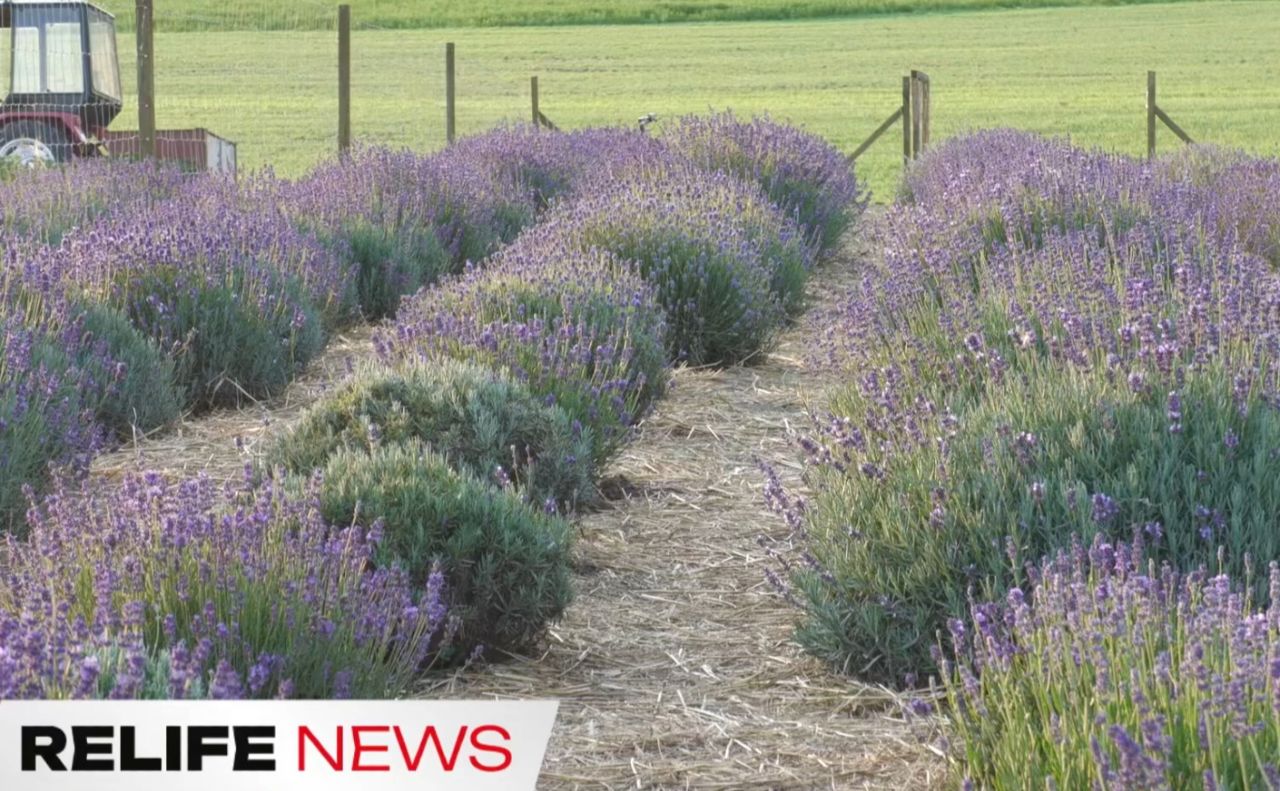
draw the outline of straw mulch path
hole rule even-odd
[[[306,409],[344,380],[359,361],[372,356],[371,339],[374,332],[372,326],[357,326],[332,337],[325,349],[281,395],[263,402],[247,404],[236,410],[222,410],[182,421],[154,437],[141,438],[94,460],[91,470],[91,479],[107,484],[140,470],[154,470],[173,476],[188,477],[202,472],[220,483],[243,479],[245,465],[267,449],[272,440],[298,420]]]
[[[575,565],[576,601],[550,633],[542,652],[423,681],[422,697],[485,698],[558,698],[561,702],[539,789],[914,789],[938,786],[945,765],[919,722],[908,724],[893,693],[836,676],[800,652],[790,639],[798,615],[765,581],[766,555],[756,542],[762,534],[784,539],[787,528],[763,507],[757,458],[773,464],[788,484],[799,485],[800,466],[786,434],[807,424],[806,402],[817,397],[826,382],[803,365],[805,330],[801,326],[787,331],[767,358],[755,365],[724,370],[679,370],[672,391],[606,476],[604,507],[581,518]],[[144,438],[95,461],[92,475],[105,486],[139,468],[183,476],[202,471],[217,480],[237,480],[249,462],[362,359],[372,355],[368,327],[334,338],[324,354],[277,399],[188,421],[156,438]],[[855,275],[859,251],[849,248],[824,265],[813,280],[812,297],[817,306],[838,296]]]
[[[914,789],[938,786],[944,765],[918,722],[908,726],[892,693],[839,678],[805,656],[790,641],[798,614],[765,581],[766,556],[756,541],[763,534],[784,538],[787,528],[763,506],[757,458],[769,461],[789,483],[798,483],[800,467],[786,432],[807,426],[807,405],[825,384],[803,365],[805,329],[788,331],[762,364],[725,370],[680,370],[671,393],[617,462],[602,487],[611,501],[581,520],[575,603],[551,632],[544,654],[466,672],[431,685],[424,696],[557,698],[562,701],[539,789]],[[814,279],[813,299],[818,304],[838,296],[855,273],[858,251],[850,249],[828,262]]]

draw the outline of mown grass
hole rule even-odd
[[[346,0],[353,8],[353,21],[358,27],[403,29],[548,25],[636,24],[704,21],[789,20],[975,9],[1122,5],[1163,1],[1159,0],[518,0],[473,0],[464,3],[453,0]],[[325,30],[335,28],[337,1],[307,0],[268,3],[262,0],[165,0],[155,8],[157,26],[167,31],[255,30]],[[122,27],[133,29],[134,0],[99,0],[101,5],[115,13]]]
[[[458,62],[458,128],[462,134],[529,117],[528,76],[540,74],[542,111],[563,127],[626,123],[649,111],[664,117],[730,107],[742,114],[765,112],[798,123],[851,152],[900,102],[902,73],[914,67],[933,75],[935,139],[977,127],[1004,126],[1071,135],[1078,144],[1138,153],[1145,149],[1145,70],[1160,71],[1160,103],[1194,138],[1280,154],[1280,85],[1257,76],[1280,73],[1280,7],[1271,2],[1207,2],[1101,8],[1067,8],[779,22],[356,32],[353,43],[354,127],[358,137],[428,150],[444,144],[443,42],[456,41]],[[336,43],[331,32],[167,33],[156,36],[161,127],[205,126],[238,142],[242,170],[273,164],[282,174],[296,174],[333,152],[336,138]],[[890,198],[900,172],[901,135],[891,131],[859,163],[880,201]],[[126,83],[133,84],[133,40],[121,37]],[[1172,134],[1161,132],[1163,150],[1178,144]],[[134,126],[131,108],[115,127]]]

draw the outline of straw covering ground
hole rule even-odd
[[[538,788],[924,788],[940,783],[944,767],[921,723],[907,724],[895,693],[832,676],[820,663],[801,654],[791,640],[796,614],[765,580],[766,556],[756,542],[761,534],[784,537],[786,530],[763,506],[757,458],[778,466],[789,483],[798,483],[799,466],[784,429],[807,422],[806,405],[824,384],[802,365],[807,332],[799,327],[787,331],[775,351],[759,364],[721,370],[678,368],[671,392],[619,459],[604,471],[602,507],[581,517],[574,563],[575,601],[538,650],[480,668],[428,679],[417,693],[430,698],[559,698],[562,706]],[[348,363],[371,353],[366,333],[355,331],[338,340],[280,398],[186,422],[166,436],[143,441],[95,460],[95,476],[111,481],[120,472],[144,467],[184,477],[202,469],[217,480],[234,480],[303,414],[303,409],[347,377]],[[817,302],[844,291],[861,255],[850,241],[816,274],[810,291]]]
[[[908,727],[893,693],[833,677],[817,662],[802,656],[791,641],[796,612],[767,584],[758,535],[786,532],[762,507],[758,458],[777,461],[790,479],[800,472],[783,428],[807,422],[805,402],[823,384],[803,370],[800,356],[806,332],[793,328],[763,364],[719,370],[679,369],[671,393],[604,479],[609,505],[582,519],[576,582],[579,598],[551,634],[543,656],[499,665],[434,686],[429,695],[558,697],[563,700],[540,788],[925,788],[940,780],[941,763],[917,726]],[[814,297],[841,291],[836,281],[852,275],[856,253],[847,249],[815,277]]]

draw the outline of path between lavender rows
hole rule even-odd
[[[767,359],[756,365],[719,370],[679,370],[672,391],[604,476],[605,506],[582,517],[575,561],[575,602],[549,633],[543,653],[423,681],[422,697],[561,699],[559,716],[538,787],[542,789],[788,789],[923,788],[938,784],[943,766],[917,730],[905,724],[891,695],[832,675],[791,643],[797,612],[770,587],[763,573],[769,561],[756,542],[759,535],[785,536],[786,527],[763,507],[757,458],[773,464],[788,484],[798,483],[800,465],[786,435],[789,428],[805,428],[808,400],[818,396],[824,383],[804,366],[805,326],[786,330]],[[153,469],[180,476],[204,470],[216,479],[232,479],[309,405],[342,380],[353,363],[372,354],[368,328],[335,339],[324,355],[278,399],[241,410],[189,421],[159,438],[141,440],[95,461],[94,475],[105,484],[130,470]],[[815,310],[840,295],[855,273],[860,250],[850,241],[817,271],[810,287]]]

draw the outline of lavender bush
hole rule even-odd
[[[380,268],[399,278],[419,270],[425,283],[440,274],[436,246],[444,249],[446,271],[460,272],[468,262],[479,262],[514,237],[534,219],[534,207],[510,174],[487,166],[483,159],[475,161],[468,151],[451,148],[428,157],[410,151],[370,148],[357,151],[342,161],[323,165],[295,184],[279,184],[269,177],[248,191],[257,204],[280,202],[282,211],[307,230],[321,234],[341,254],[350,232],[373,233],[384,238],[378,243],[390,246],[391,261],[353,261],[369,270]]]
[[[628,128],[596,128],[562,132],[554,132],[526,125],[494,129],[485,133],[461,139],[449,150],[476,167],[493,174],[500,182],[517,185],[520,195],[538,211],[544,210],[557,200],[574,195],[617,172],[624,171],[635,163],[660,157],[665,149],[657,139]]]
[[[829,249],[834,246],[842,234],[866,207],[870,197],[855,178],[852,166],[838,150],[828,142],[799,128],[760,117],[745,122],[727,112],[708,116],[690,116],[683,118],[663,135],[663,141],[673,149],[708,170],[721,171],[760,185],[778,208],[801,227],[816,246]]]
[[[1196,213],[1202,216],[1207,230],[1219,239],[1237,240],[1244,249],[1267,260],[1273,268],[1280,268],[1280,162],[1273,159],[1252,158],[1238,152],[1191,147],[1189,151],[1164,163],[1178,196],[1191,205]]]
[[[110,442],[111,434],[128,435],[136,428],[147,432],[177,417],[179,396],[174,379],[173,364],[114,308],[68,297],[64,289],[39,268],[39,256],[29,256],[36,246],[21,244],[9,250],[17,255],[0,274],[0,529],[21,528],[21,513],[25,508],[24,487],[42,490],[53,468],[63,467],[73,475],[84,471],[92,455]]]
[[[343,449],[332,456],[324,472],[321,499],[323,512],[331,519],[349,519],[380,530],[382,539],[372,556],[379,568],[403,571],[415,582],[426,585],[438,568],[448,583],[450,612],[458,619],[456,643],[446,660],[463,661],[479,646],[488,651],[514,651],[527,648],[566,607],[572,595],[568,561],[572,529],[568,522],[464,472],[454,471],[444,458],[417,441],[374,448],[370,453]]]
[[[369,571],[368,564],[380,541],[378,528],[332,529],[321,517],[311,487],[298,497],[286,496],[268,484],[257,490],[221,490],[204,478],[175,483],[151,474],[126,480],[116,492],[64,490],[31,511],[28,541],[8,540],[0,610],[0,699],[28,698],[155,697],[385,697],[400,694],[450,632],[441,576],[430,574],[421,588],[393,569]]]
[[[342,448],[371,452],[381,446],[419,440],[445,458],[456,469],[463,469],[498,486],[513,486],[522,497],[539,505],[548,501],[567,511],[592,499],[594,489],[593,442],[590,430],[574,424],[567,414],[496,371],[467,363],[443,361],[426,364],[409,364],[393,370],[372,365],[358,371],[350,382],[311,408],[267,456],[267,464],[300,474],[325,466],[332,455]]]
[[[908,180],[915,203],[891,208],[875,230],[885,259],[873,262],[846,301],[817,320],[828,326],[815,361],[847,371],[852,382],[834,390],[812,436],[802,440],[816,493],[806,504],[774,488],[771,496],[803,537],[800,557],[789,561],[808,616],[800,635],[808,647],[842,669],[896,682],[929,666],[928,645],[946,618],[961,615],[970,591],[993,596],[1021,582],[1020,565],[1062,546],[1072,532],[1113,536],[1147,530],[1149,552],[1183,570],[1209,563],[1221,546],[1227,571],[1240,575],[1247,557],[1265,561],[1280,557],[1267,516],[1275,493],[1266,473],[1276,451],[1280,283],[1267,262],[1214,224],[1202,196],[1142,165],[1038,143],[1032,156],[1019,151],[1016,136],[995,135],[940,148]],[[1243,491],[1257,492],[1255,511]]]
[[[468,262],[479,262],[515,237],[534,220],[536,208],[508,173],[483,166],[483,162],[473,161],[467,151],[451,148],[429,157],[418,157],[417,161],[406,166],[406,175],[410,180],[410,186],[422,193],[421,200],[431,209],[430,224],[453,263],[452,272],[460,272]]]
[[[38,268],[43,260],[36,255],[35,265],[19,266],[0,275],[0,313],[28,329],[47,349],[56,350],[62,366],[70,366],[69,380],[74,380],[79,400],[109,432],[126,438],[136,431],[148,432],[177,418],[181,396],[176,386],[174,364],[153,341],[146,339],[116,308],[68,295],[64,284],[49,281]]]
[[[905,410],[896,451],[879,452],[892,441],[842,420],[831,423],[830,444],[813,444],[811,480],[819,490],[797,515],[813,564],[797,566],[794,577],[809,614],[799,637],[810,650],[845,671],[893,682],[930,668],[928,646],[947,618],[962,615],[970,592],[991,597],[1023,582],[1022,563],[1060,547],[1068,534],[1122,536],[1135,529],[1146,531],[1149,554],[1185,569],[1212,562],[1222,549],[1224,568],[1240,575],[1248,558],[1280,557],[1271,517],[1280,506],[1280,485],[1270,473],[1280,441],[1280,413],[1257,398],[1236,399],[1221,367],[1188,374],[1180,389],[1133,391],[1125,380],[1096,373],[1040,371],[989,388],[982,400],[958,413]],[[836,436],[848,444],[840,453]]]
[[[297,232],[281,216],[242,209],[226,185],[212,182],[195,186],[182,198],[159,205],[143,215],[121,215],[70,237],[42,265],[80,297],[99,300],[123,310],[135,326],[176,360],[179,383],[185,388],[188,403],[198,407],[238,402],[244,396],[259,398],[279,391],[323,345],[324,335],[320,314],[340,315],[352,285],[342,274],[340,261],[311,238]]]
[[[0,245],[7,239],[25,239],[56,246],[67,232],[90,224],[103,216],[153,205],[180,192],[189,179],[177,169],[153,162],[140,163],[98,159],[83,159],[60,167],[35,169],[17,168],[0,177]]]
[[[668,375],[663,350],[665,326],[652,289],[609,253],[567,247],[544,228],[535,228],[489,263],[435,289],[425,290],[406,305],[396,326],[375,335],[375,347],[382,359],[392,364],[460,359],[507,371],[550,405],[557,405],[594,438],[594,463],[602,466],[628,436],[631,428],[664,390]]]
[[[1030,591],[1013,590],[1004,601],[972,605],[970,626],[957,619],[950,624],[951,652],[943,662],[948,716],[963,753],[966,783],[984,788],[1235,789],[1276,788],[1280,781],[1276,755],[1280,745],[1277,705],[1280,695],[1280,566],[1270,564],[1271,607],[1258,612],[1227,575],[1211,576],[1202,570],[1180,573],[1173,565],[1146,562],[1143,541],[1111,543],[1098,536],[1087,549],[1078,543],[1031,569]]]
[[[693,364],[729,364],[751,358],[765,348],[787,314],[801,308],[806,280],[814,255],[794,225],[781,216],[758,190],[729,175],[708,172],[667,156],[621,170],[593,191],[551,213],[545,223],[569,244],[605,249],[630,263],[654,287],[668,320],[668,349],[673,358]]]
[[[178,386],[175,361],[164,354],[156,342],[143,336],[122,312],[106,305],[86,304],[81,308],[81,318],[71,326],[79,334],[75,341],[75,365],[87,375],[82,381],[83,395],[92,401],[96,420],[105,430],[123,439],[132,438],[136,432],[144,434],[172,423],[180,416],[183,394]]]
[[[410,174],[420,167],[420,159],[408,153],[366,148],[338,161],[323,165],[297,182],[283,182],[267,176],[246,189],[255,205],[275,204],[304,230],[314,233],[344,259],[356,285],[356,297],[361,314],[369,321],[395,315],[401,297],[437,280],[453,266],[432,223],[437,208],[429,203],[430,194],[416,185]]]
[[[85,377],[74,365],[65,349],[44,334],[30,329],[15,316],[0,311],[0,530],[21,529],[21,517],[26,506],[25,487],[43,488],[50,465],[67,465],[75,472],[87,468],[90,455],[104,440],[93,419],[93,405],[84,402],[81,385]]]

